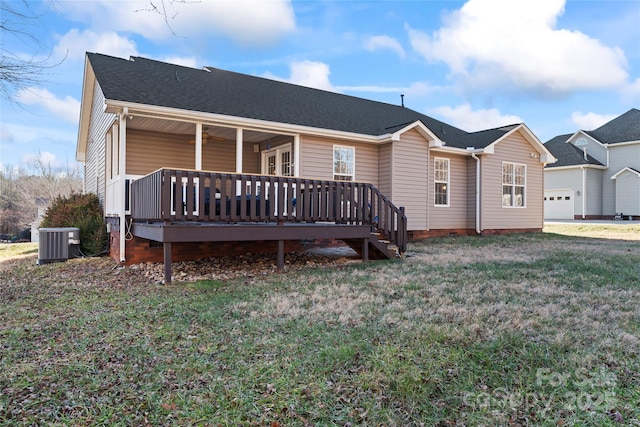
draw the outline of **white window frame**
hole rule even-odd
[[[334,181],[355,181],[356,160],[356,156],[355,147],[351,146],[339,145],[333,145],[332,156],[332,176]],[[351,172],[344,172],[336,173],[336,150],[347,150],[351,151]],[[351,179],[344,179],[344,177],[348,177]],[[335,178],[337,177],[343,177],[341,178]]]
[[[434,157],[434,207],[450,207],[450,158]],[[444,184],[444,188],[446,199],[446,203],[438,203],[438,195],[437,188],[438,184]],[[446,179],[443,180],[441,176],[439,177],[439,172],[444,172],[436,166],[439,162],[445,162],[446,166]]]
[[[527,166],[526,164],[511,162],[502,162],[502,168],[501,172],[502,176],[502,208],[526,208],[526,197],[527,193],[526,184]],[[516,173],[520,166],[522,169],[521,182],[517,182],[520,175]],[[512,167],[510,173],[505,173],[505,166],[510,166]],[[509,187],[510,191],[505,194],[505,187]],[[516,191],[519,187],[522,189],[521,194]]]

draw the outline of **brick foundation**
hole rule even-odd
[[[423,239],[438,237],[476,236],[478,235],[475,229],[440,229],[436,230],[420,230],[408,231],[408,240],[413,241]],[[497,229],[483,230],[481,235],[490,235],[513,234],[522,233],[541,232],[543,229],[532,229],[529,228],[525,229]]]
[[[179,261],[201,259],[215,257],[244,255],[249,253],[258,254],[277,254],[277,241],[246,241],[244,242],[188,242],[172,243],[172,261]],[[134,237],[125,241],[126,260],[124,264],[128,265],[147,262],[163,263],[164,251],[163,244],[138,237]],[[341,240],[331,239],[319,239],[315,240],[288,240],[284,242],[284,253],[300,252],[313,247],[336,247],[346,245]],[[120,263],[120,252],[119,247],[120,229],[117,223],[112,223],[110,237],[110,257]]]

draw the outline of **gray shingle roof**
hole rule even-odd
[[[441,140],[454,147],[463,148],[470,146],[484,148],[505,134],[509,130],[495,129],[472,134],[405,107],[355,97],[209,67],[197,69],[136,57],[127,60],[94,53],[86,54],[105,97],[109,100],[121,101],[262,120],[377,136],[391,133],[419,120]]]
[[[591,156],[587,154],[587,160],[585,160],[583,151],[574,145],[566,142],[573,134],[566,134],[557,136],[546,142],[545,146],[553,155],[557,159],[556,163],[546,165],[546,169],[565,166],[592,165],[597,165],[602,166],[602,164]]]
[[[587,131],[586,133],[592,136],[602,143],[612,144],[640,140],[640,110],[634,108],[617,117],[598,128],[592,131]]]

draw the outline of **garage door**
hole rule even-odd
[[[574,219],[574,195],[572,190],[546,190],[544,198],[544,219]]]

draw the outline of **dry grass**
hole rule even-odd
[[[259,303],[240,303],[236,309],[257,318],[279,318],[302,319],[330,324],[359,325],[376,319],[386,325],[408,329],[420,328],[424,325],[435,325],[455,334],[461,324],[480,337],[492,338],[508,332],[518,332],[541,342],[554,342],[559,344],[580,343],[593,346],[598,351],[619,348],[636,353],[640,350],[640,339],[627,331],[640,317],[640,304],[630,303],[640,300],[640,245],[632,241],[604,239],[549,239],[527,235],[480,243],[477,238],[446,239],[412,244],[407,258],[401,263],[376,264],[343,272],[329,272],[320,277],[305,277],[305,282],[292,286],[289,292],[280,292]],[[580,269],[588,265],[591,256],[593,266],[623,257],[639,260],[635,272],[602,278],[604,285],[582,282]]]
[[[582,238],[552,233],[429,240],[412,244],[406,259],[366,263],[319,264],[306,262],[284,274],[241,276],[237,278],[160,286],[150,284],[142,269],[119,268],[109,259],[84,259],[35,267],[35,257],[0,262],[0,368],[0,425],[68,425],[415,426],[535,425],[640,426],[640,242],[633,239]]]

